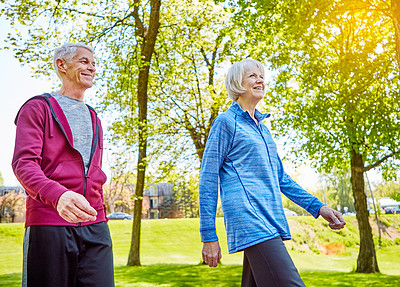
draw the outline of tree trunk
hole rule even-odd
[[[142,34],[143,36],[143,42],[141,48],[141,54],[143,61],[140,67],[139,72],[137,92],[139,112],[139,152],[137,168],[137,180],[135,192],[136,201],[134,207],[134,217],[132,231],[131,245],[127,265],[130,266],[140,266],[140,240],[141,224],[142,202],[143,193],[145,182],[145,173],[147,164],[146,160],[147,152],[147,109],[148,95],[147,95],[149,76],[150,64],[159,28],[159,15],[161,3],[161,0],[151,0],[150,3],[151,7],[148,31]],[[143,23],[136,23],[136,27],[143,27]],[[140,21],[139,17],[137,14],[134,21]]]
[[[360,236],[360,244],[359,255],[358,255],[356,272],[361,273],[372,273],[379,272],[376,256],[375,248],[372,235],[372,230],[369,221],[369,213],[367,209],[367,204],[364,183],[364,163],[362,155],[353,150],[351,154],[351,181],[355,203],[355,208],[356,210]]]

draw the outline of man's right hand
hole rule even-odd
[[[218,241],[215,241],[211,242],[205,242],[203,243],[202,256],[205,263],[209,265],[209,267],[217,267],[218,263],[220,263],[221,258],[222,258],[220,246]]]
[[[71,223],[85,222],[90,221],[96,221],[97,212],[89,203],[84,196],[72,191],[65,191],[60,197],[57,204],[57,210],[60,216],[67,221]]]

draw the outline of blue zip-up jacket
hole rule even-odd
[[[203,157],[199,183],[200,217],[200,229],[202,242],[218,241],[215,225],[215,221],[219,187],[228,245],[229,253],[233,253],[275,237],[280,236],[284,241],[291,238],[289,228],[282,205],[281,192],[291,200],[305,209],[316,218],[319,216],[319,210],[323,205],[316,197],[310,194],[302,188],[285,173],[282,163],[277,153],[277,148],[268,129],[261,121],[270,114],[263,114],[256,110],[255,116],[259,123],[258,127],[247,111],[243,111],[238,103],[234,102],[228,110],[217,117],[213,123],[211,128]]]

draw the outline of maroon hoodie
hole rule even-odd
[[[59,216],[56,208],[59,197],[67,190],[71,190],[85,196],[91,206],[97,210],[97,217],[96,221],[83,222],[78,224],[83,226],[99,222],[106,221],[106,210],[103,198],[102,186],[106,181],[106,176],[101,169],[103,146],[103,134],[100,120],[94,110],[89,106],[93,127],[93,139],[87,175],[85,172],[83,160],[79,152],[73,148],[73,137],[67,120],[61,108],[55,99],[48,94],[44,95],[33,97],[23,105],[16,116],[15,123],[17,127],[14,153],[12,164],[15,175],[25,190],[28,196],[26,200],[26,221],[25,226],[38,225],[77,226],[77,223],[69,223]]]

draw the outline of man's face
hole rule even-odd
[[[76,55],[71,59],[73,60],[66,61],[66,74],[62,81],[64,85],[68,84],[76,88],[85,90],[92,87],[96,69],[93,54],[88,50],[86,48],[78,47]]]

